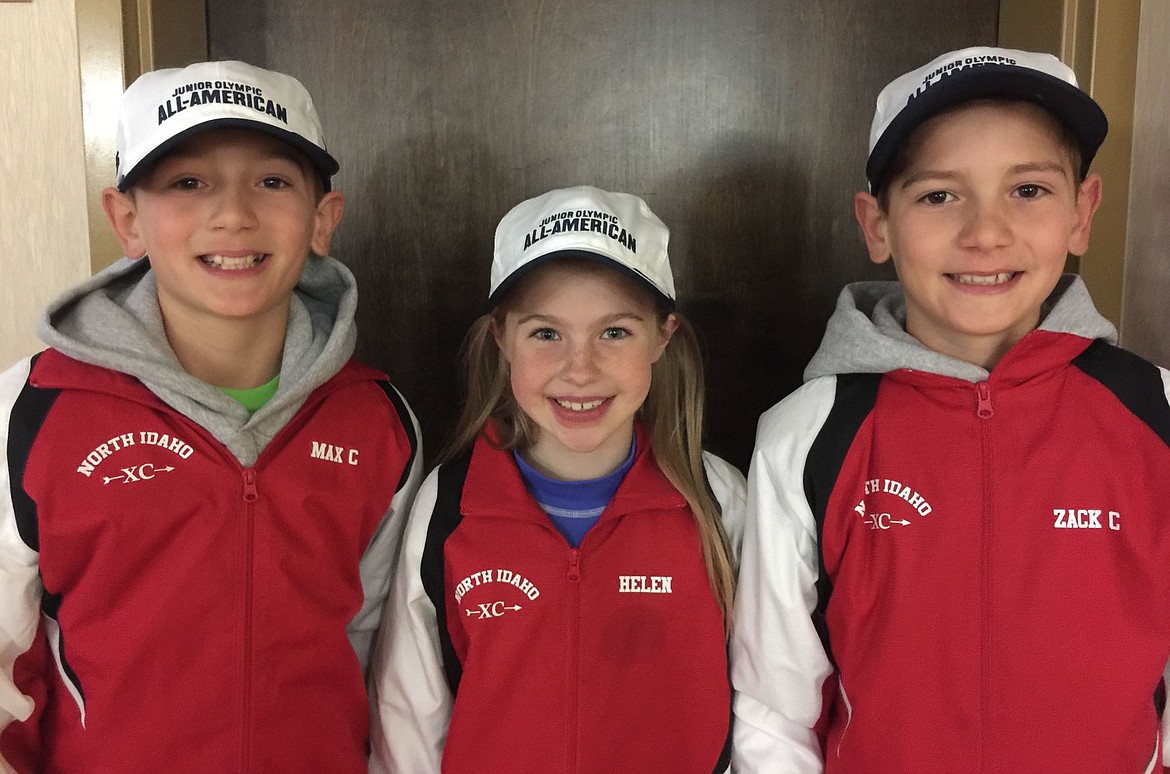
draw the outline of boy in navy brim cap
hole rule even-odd
[[[862,282],[846,287],[801,388],[761,417],[749,480],[749,503],[732,646],[737,772],[1161,772],[1165,667],[1170,645],[1170,524],[1161,501],[1170,484],[1170,374],[1115,346],[1115,328],[1096,312],[1080,278],[1061,274],[1068,255],[1085,253],[1102,183],[1088,168],[1108,128],[1104,115],[1066,66],[1050,55],[996,48],[974,48],[949,53],[890,83],[878,98],[866,170],[870,190],[856,195],[855,210],[872,261],[893,261],[899,282]]]

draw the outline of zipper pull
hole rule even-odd
[[[976,385],[978,397],[977,416],[982,419],[990,419],[994,414],[990,397],[990,390],[987,382],[980,382]]]
[[[571,549],[568,576],[568,580],[572,582],[578,582],[580,579],[580,569],[579,567],[580,553],[578,549]]]
[[[258,498],[256,483],[256,471],[252,468],[248,468],[243,470],[244,489],[243,498],[245,502],[255,502]]]

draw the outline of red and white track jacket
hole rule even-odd
[[[605,512],[576,549],[570,546],[527,491],[510,452],[497,450],[481,436],[472,452],[433,471],[420,490],[404,540],[404,553],[386,611],[396,625],[383,630],[373,667],[382,734],[375,731],[375,770],[412,774],[440,772],[462,774],[705,774],[727,770],[729,756],[730,692],[722,618],[708,581],[696,526],[687,504],[658,468],[644,435],[638,436],[636,459]],[[742,520],[743,476],[719,458],[705,455],[709,484],[721,505],[729,539],[737,547]]]
[[[762,417],[749,479],[749,499],[732,654],[736,705],[735,765],[739,774],[816,772],[845,773],[1137,774],[1158,771],[1163,762],[1166,693],[1163,675],[1170,652],[1170,374],[1111,344],[1067,330],[1068,307],[1088,300],[1078,283],[1065,294],[1042,328],[1018,342],[988,374],[972,379],[932,372],[922,365],[872,373],[849,372],[847,356],[835,375],[817,376]],[[868,358],[879,344],[856,332],[839,342]]]
[[[134,774],[321,772],[366,772],[369,716],[360,649],[374,634],[400,534],[402,516],[419,478],[414,417],[383,374],[352,362],[312,392],[255,461],[245,467],[202,427],[171,408],[134,378],[49,351],[0,375],[0,437],[6,442],[0,473],[0,687],[0,751],[16,771]]]

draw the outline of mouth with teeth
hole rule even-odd
[[[992,274],[948,274],[947,277],[953,281],[962,285],[985,286],[992,286],[1004,284],[1011,281],[1022,273],[1021,272],[1003,272]]]
[[[606,399],[598,399],[582,402],[578,402],[557,398],[552,399],[560,408],[576,413],[591,411],[599,407],[604,404]]]
[[[208,254],[199,256],[199,260],[205,265],[217,269],[232,271],[254,268],[264,262],[269,254],[259,253],[249,255],[231,256],[216,254]]]

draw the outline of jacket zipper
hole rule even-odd
[[[994,416],[994,412],[991,401],[989,386],[987,382],[981,382],[976,385],[977,389],[978,402],[977,407],[977,414],[980,419],[989,419]]]
[[[569,725],[567,735],[567,760],[566,771],[576,772],[578,768],[577,754],[578,750],[579,694],[579,676],[580,584],[580,548],[573,548],[570,552],[567,579],[571,585],[569,619],[570,634],[569,641],[569,675],[571,690],[571,698],[569,710]]]
[[[990,434],[989,421],[994,415],[989,385],[985,380],[976,385],[978,399],[976,413],[980,421],[981,461],[982,470],[981,575],[982,602],[981,607],[981,746],[982,770],[987,773],[992,770],[992,758],[989,748],[991,744],[991,643],[992,598],[991,589],[991,554],[992,532]]]
[[[258,500],[257,475],[255,468],[245,468],[242,472],[244,486],[242,498],[245,504],[245,581],[244,614],[244,675],[242,704],[241,771],[246,772],[251,770],[250,752],[252,667],[253,585],[254,559],[253,555],[254,533],[254,503]]]

